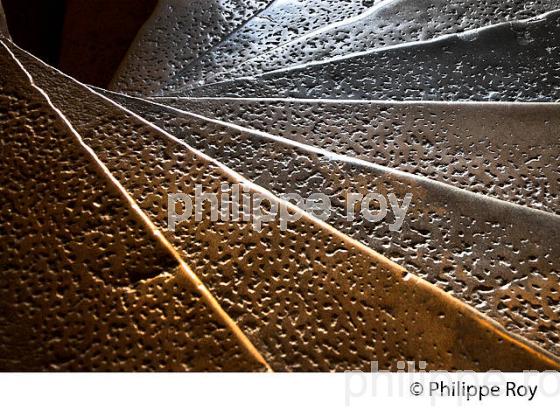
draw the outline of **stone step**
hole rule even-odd
[[[557,133],[560,128],[560,105],[553,103],[462,103],[269,99],[201,98],[153,98],[153,102],[261,131],[387,167],[421,176],[505,201],[560,215],[560,144]]]
[[[199,290],[183,279],[178,272],[178,262],[138,215],[134,208],[109,177],[103,167],[79,141],[79,137],[68,125],[39,89],[33,86],[28,75],[0,41],[0,105],[0,136],[2,151],[0,158],[2,202],[0,206],[0,257],[2,268],[0,279],[0,368],[4,371],[146,371],[164,370],[217,371],[236,370],[255,371],[265,368],[246,352],[225,325],[199,294]]]
[[[479,1],[475,0],[397,0],[380,2],[376,7],[359,19],[352,19],[340,22],[297,39],[268,52],[255,55],[249,60],[227,73],[219,73],[208,79],[207,83],[228,80],[246,76],[254,76],[266,72],[347,55],[409,42],[424,41],[445,35],[477,29],[507,21],[527,19],[560,8],[560,2],[556,0],[529,3],[523,0],[504,1],[500,0]]]
[[[267,6],[272,0],[192,0],[187,2],[183,0],[160,0],[150,19],[142,27],[115,75],[109,87],[113,90],[140,95],[149,95],[158,92],[166,81],[190,63],[198,58],[253,16]]]
[[[208,76],[214,77],[218,73],[234,69],[244,61],[266,52],[303,35],[316,30],[328,24],[356,16],[368,9],[369,1],[359,0],[309,0],[305,1],[295,0],[276,0],[268,7],[251,19],[204,55],[176,74],[163,89],[173,89],[180,86],[190,88],[196,85],[202,85]]]
[[[258,76],[213,84],[181,92],[174,96],[223,97],[308,98],[406,100],[482,101],[486,100],[505,101],[555,101],[560,99],[559,61],[556,49],[560,36],[560,10],[532,20],[505,23],[414,44],[391,47],[320,63],[309,64],[296,68],[274,71]]]

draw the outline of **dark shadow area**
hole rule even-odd
[[[2,0],[10,32],[14,42],[41,59],[83,82],[102,87],[106,87],[127,51],[136,34],[155,7],[158,0]]]
[[[12,38],[18,45],[52,65],[58,66],[61,39],[64,21],[66,2],[65,0],[2,0],[10,33]]]

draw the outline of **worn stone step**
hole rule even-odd
[[[524,0],[503,1],[499,0],[482,1],[476,0],[399,0],[381,2],[362,18],[336,23],[283,45],[268,52],[254,55],[252,59],[244,62],[228,73],[218,73],[206,82],[214,82],[261,74],[265,72],[346,55],[408,42],[425,41],[443,35],[462,32],[508,21],[527,19],[552,10],[560,8],[560,2],[556,0],[537,2],[528,2]]]
[[[323,100],[202,98],[154,98],[154,102],[279,136],[334,152],[431,179],[509,202],[560,215],[560,143],[556,132],[560,127],[560,105],[553,103],[463,103]]]
[[[376,50],[327,62],[309,64],[296,68],[274,71],[254,77],[204,86],[182,92],[176,95],[215,97],[279,97],[302,98],[426,100],[461,101],[465,100],[480,101],[486,100],[507,101],[556,101],[560,99],[559,60],[556,50],[560,35],[560,10],[532,20],[505,23],[443,37],[434,40]]]
[[[160,0],[152,15],[139,32],[111,82],[110,89],[132,94],[149,95],[157,92],[168,79],[202,55],[249,19],[268,5],[272,0],[193,0],[186,2],[182,0]]]
[[[214,76],[218,73],[234,69],[242,62],[268,51],[328,24],[359,15],[370,7],[368,1],[360,0],[276,0],[213,48],[187,67],[174,75],[164,89],[168,87],[190,87],[203,84],[208,76]]]
[[[0,243],[0,370],[5,371],[146,371],[164,370],[219,371],[233,370],[256,371],[265,367],[245,351],[225,325],[199,294],[197,289],[178,274],[178,262],[138,215],[133,206],[111,180],[103,167],[79,141],[79,136],[73,131],[0,42],[0,143],[3,151],[0,157],[0,229],[2,233]]]

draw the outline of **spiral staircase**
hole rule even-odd
[[[0,259],[0,369],[22,371],[338,371],[379,369],[398,370],[401,362],[414,363],[427,370],[549,370],[560,366],[560,0],[161,0],[138,33],[107,89],[85,84],[38,59],[12,41],[0,8],[0,150]],[[272,210],[285,208],[299,217],[285,221],[276,214],[256,230],[249,211],[238,218],[217,218],[207,202],[194,217],[169,226],[174,194],[195,197],[200,187],[232,206],[231,191],[235,186],[264,199]],[[359,208],[351,221],[343,208],[353,193],[373,193],[408,204],[396,230],[397,214],[389,212],[386,220],[371,222]],[[285,199],[291,193],[305,199],[320,192],[332,204],[325,217]]]

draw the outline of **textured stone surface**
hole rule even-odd
[[[560,215],[560,143],[557,138],[560,127],[560,106],[556,104],[536,104],[407,102],[395,102],[306,100],[157,98],[155,102],[284,137],[299,142],[442,182],[507,201]]]
[[[369,13],[362,18],[336,23],[324,29],[299,38],[266,53],[262,53],[245,62],[230,73],[214,77],[214,81],[257,74],[293,65],[306,63],[387,46],[413,41],[423,41],[443,35],[460,32],[512,20],[526,19],[560,7],[560,2],[556,0],[534,1],[514,0],[399,0],[381,2]]]
[[[207,76],[213,76],[218,73],[236,68],[241,62],[275,48],[280,45],[335,21],[342,20],[359,14],[368,8],[368,2],[363,0],[276,0],[268,7],[251,19],[204,55],[174,76],[166,87],[201,85]]]
[[[545,101],[560,100],[558,45],[560,38],[560,10],[543,18],[522,22],[505,23],[425,42],[378,50],[321,63],[315,63],[297,68],[274,71],[259,76],[228,82],[224,82],[184,91],[176,95],[197,96],[245,97],[273,97],[357,99],[452,100]]]
[[[38,90],[30,85],[29,79],[0,42],[0,194],[2,200],[0,210],[0,370],[6,371],[79,370],[83,371],[102,370],[258,370],[262,367],[253,360],[201,299],[190,284],[175,273],[177,262],[138,218],[126,200]]]
[[[516,339],[473,310],[380,256],[328,227],[304,215],[298,222],[289,223],[287,231],[281,231],[277,220],[267,223],[259,233],[247,222],[211,221],[209,206],[204,206],[201,222],[187,221],[179,224],[174,232],[166,230],[165,234],[193,264],[195,271],[203,277],[234,319],[263,353],[274,369],[307,370],[334,370],[369,369],[371,360],[378,360],[380,368],[394,368],[397,360],[426,360],[428,368],[463,369],[518,369],[558,367],[557,361],[548,359],[520,339]],[[204,184],[205,192],[219,192],[222,183],[247,182],[212,160],[101,97],[18,52],[32,72],[37,83],[48,91],[54,103],[62,109],[84,139],[160,228],[165,231],[167,220],[167,195],[178,192],[192,196],[196,183]],[[277,203],[275,197],[267,196],[270,203]]]
[[[153,14],[141,29],[111,83],[111,89],[134,94],[149,95],[157,92],[167,80],[200,56],[255,14],[266,7],[271,0],[160,0]]]
[[[558,348],[560,323],[559,298],[560,293],[559,276],[560,245],[556,239],[560,236],[560,217],[494,200],[427,179],[379,167],[371,163],[357,162],[348,157],[338,157],[327,151],[322,152],[268,135],[256,134],[243,129],[239,130],[137,100],[126,99],[127,105],[171,133],[277,195],[296,193],[305,199],[315,193],[328,194],[332,204],[328,223],[404,266],[407,270],[428,280],[492,317],[509,329],[540,344],[544,348],[560,355]],[[386,197],[393,192],[400,204],[409,192],[413,196],[401,229],[395,233],[389,229],[395,215],[391,211],[386,220],[371,223],[356,211],[354,221],[347,220],[347,198],[353,193],[365,194],[377,192]],[[375,200],[371,208],[380,209]]]

